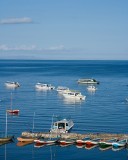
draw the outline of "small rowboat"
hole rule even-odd
[[[111,139],[106,141],[102,141],[102,140],[98,143],[100,151],[101,150],[106,150],[111,148],[113,143],[115,143],[117,141],[116,137],[115,139]]]
[[[10,104],[11,108],[6,110],[6,112],[12,115],[16,115],[20,113],[18,112],[21,110],[17,109],[12,109],[12,92],[11,95],[11,106]]]
[[[0,137],[0,142],[3,142],[1,143],[6,142],[13,141],[14,136],[7,136],[3,137]]]
[[[122,140],[115,142],[112,143],[112,146],[116,148],[120,147],[124,147],[127,143],[127,139],[122,139]]]
[[[76,142],[78,144],[85,144],[86,142],[87,141],[91,139],[88,137],[83,138],[85,139],[77,139]]]
[[[54,138],[50,138],[46,139],[44,138],[40,138],[42,139],[37,139],[33,141],[37,144],[35,145],[46,145],[55,144],[56,143],[58,139]]]
[[[20,142],[34,142],[35,138],[31,137],[30,138],[28,137],[17,137],[17,140]]]
[[[92,139],[86,140],[85,144],[90,145],[97,145],[100,141],[102,139],[98,138],[95,138],[97,139]]]
[[[15,109],[13,110],[12,108],[11,110],[7,110],[6,109],[7,113],[12,114],[19,114],[19,112],[20,110]]]
[[[61,145],[73,144],[77,141],[74,139],[61,139],[57,141],[59,142],[58,143]]]

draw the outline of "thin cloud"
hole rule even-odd
[[[63,45],[55,46],[47,48],[40,48],[35,45],[31,45],[29,46],[25,45],[13,46],[9,46],[5,44],[1,44],[3,45],[0,45],[0,51],[61,51],[65,50],[64,46]]]
[[[11,47],[6,45],[0,45],[0,51],[26,51],[39,50],[35,45],[27,46],[26,45],[16,46]]]
[[[21,18],[12,18],[4,19],[0,20],[0,24],[21,24],[28,23],[32,23],[32,19],[28,17],[25,17]]]
[[[64,50],[64,46],[62,45],[58,45],[60,46],[56,46],[50,47],[46,50],[54,50],[52,51],[57,50]]]

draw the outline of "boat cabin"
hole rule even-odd
[[[54,122],[52,128],[51,127],[51,132],[55,132],[64,133],[70,132],[68,131],[72,128],[74,124],[72,120],[63,119],[63,120],[58,121]]]

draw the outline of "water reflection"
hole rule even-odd
[[[81,149],[82,148],[86,147],[85,146],[84,144],[78,144],[80,143],[76,144],[76,147]]]
[[[99,147],[99,150],[104,151],[111,149],[112,149],[112,146],[108,146],[106,147]]]
[[[94,148],[98,146],[99,145],[91,144],[86,144],[85,147],[85,149],[89,150]]]
[[[93,95],[95,95],[96,91],[97,90],[87,90],[88,94]]]
[[[112,151],[119,151],[123,149],[125,148],[123,147],[117,147],[119,148],[115,147],[112,147]]]
[[[4,160],[7,160],[7,146],[6,145],[10,143],[14,143],[12,141],[8,141],[6,142],[0,142],[0,146],[4,145]]]
[[[9,86],[5,86],[6,89],[11,90],[15,90],[19,88],[20,87]]]
[[[63,99],[64,104],[68,105],[73,104],[80,104],[84,101],[73,99]]]
[[[33,143],[34,142],[21,142],[19,141],[16,145],[19,147],[25,146]]]
[[[97,148],[101,151],[111,150],[110,149],[113,151],[119,151],[123,149],[127,149],[127,147],[116,147],[116,148],[111,146],[103,147],[99,147],[99,145],[95,144],[54,144],[50,145],[44,144],[34,143],[33,147],[34,145],[35,148],[50,147],[51,149],[52,146],[57,147],[63,148],[71,146],[73,147],[74,146],[79,149],[84,149],[89,150]],[[18,142],[16,145],[19,147],[23,147],[27,145],[32,145],[33,143],[34,142]]]

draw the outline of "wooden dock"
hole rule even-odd
[[[35,133],[29,132],[22,132],[22,135],[20,136],[28,137],[32,137],[37,138],[41,137],[46,138],[54,138],[56,137],[61,138],[59,137],[66,139],[68,138],[73,139],[82,139],[86,137],[90,137],[91,139],[98,138],[105,140],[114,139],[112,138],[123,139],[128,139],[128,134],[120,134],[104,133],[87,133],[83,134],[75,133],[60,133],[62,134],[57,133],[43,132],[33,132]]]

